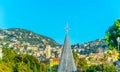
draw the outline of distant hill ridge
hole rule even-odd
[[[89,55],[91,53],[96,53],[100,52],[100,49],[102,53],[103,52],[109,49],[108,48],[108,47],[104,40],[105,39],[98,39],[93,41],[92,41],[81,44],[77,43],[79,44],[72,45],[72,48],[76,50],[77,53],[84,55]]]
[[[56,41],[49,37],[34,33],[34,32],[24,29],[18,28],[12,28],[8,29],[5,30],[1,29],[0,30],[0,40],[1,40],[7,43],[14,43],[15,42],[23,44],[25,43],[29,43],[30,45],[39,46],[46,46],[44,45],[48,44],[52,46],[60,45],[56,42]]]
[[[29,47],[44,48],[45,48],[46,45],[50,45],[55,48],[56,46],[61,45],[56,42],[56,41],[49,37],[41,35],[25,29],[19,28],[12,28],[8,29],[0,29],[0,46],[9,46],[7,47],[12,48],[16,47],[15,45],[17,44],[19,48],[21,46],[25,48],[27,47],[25,46]],[[101,50],[105,50],[109,48],[108,47],[106,43],[105,44],[104,39],[99,39],[92,41],[81,44],[77,43],[79,44],[71,45],[71,46],[73,50],[77,49],[76,50],[77,53],[87,55],[91,53],[98,53],[98,48],[103,49]]]

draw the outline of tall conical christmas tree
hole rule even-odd
[[[68,33],[69,28],[67,24],[66,31],[66,35],[63,48],[62,51],[61,58],[58,68],[58,72],[77,72],[77,71],[74,61],[72,52],[71,47],[69,40]]]

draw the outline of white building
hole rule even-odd
[[[2,48],[0,48],[0,59],[2,59]]]

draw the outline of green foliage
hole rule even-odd
[[[102,64],[94,65],[89,65],[87,64],[87,60],[84,58],[79,58],[77,54],[77,53],[74,52],[73,55],[77,68],[78,72],[116,72],[117,70],[115,66],[110,64],[106,63],[106,58],[104,57],[100,59],[102,60],[99,60],[103,63]],[[91,62],[93,62],[93,57],[89,57],[88,61],[89,60]]]
[[[116,48],[117,50],[118,46],[117,37],[120,37],[120,19],[118,19],[118,20],[114,22],[114,25],[110,27],[106,33],[105,41],[106,41],[110,49]]]
[[[96,66],[94,65],[91,66],[86,69],[86,72],[96,72],[97,70],[96,71]]]
[[[38,59],[31,55],[24,54],[20,54],[18,55],[14,50],[10,50],[9,48],[4,47],[3,50],[3,55],[2,62],[0,64],[0,72],[47,72],[47,65],[43,63],[41,65],[38,61]]]
[[[40,72],[47,72],[47,65],[43,63],[41,63],[40,66]]]
[[[14,50],[10,50],[9,48],[4,47],[2,48],[3,54],[3,58],[1,59],[5,62],[13,62],[14,57],[18,55],[17,54]]]
[[[101,65],[97,65],[97,66],[94,65],[87,68],[86,72],[117,72],[117,70],[115,66],[113,65],[107,65],[103,64],[105,65],[102,64]]]
[[[7,63],[3,62],[1,63],[0,64],[0,72],[12,72],[12,69],[9,67],[8,67]]]
[[[87,69],[87,62],[84,58],[80,58],[78,59],[78,63],[77,67],[79,71],[83,71]]]
[[[86,60],[83,58],[79,58],[76,52],[73,52],[73,56],[75,61],[75,63],[77,67],[78,71],[82,71],[86,70],[87,66],[87,60]]]

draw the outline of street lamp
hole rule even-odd
[[[119,47],[120,37],[117,37],[118,47],[118,53],[119,51]]]

